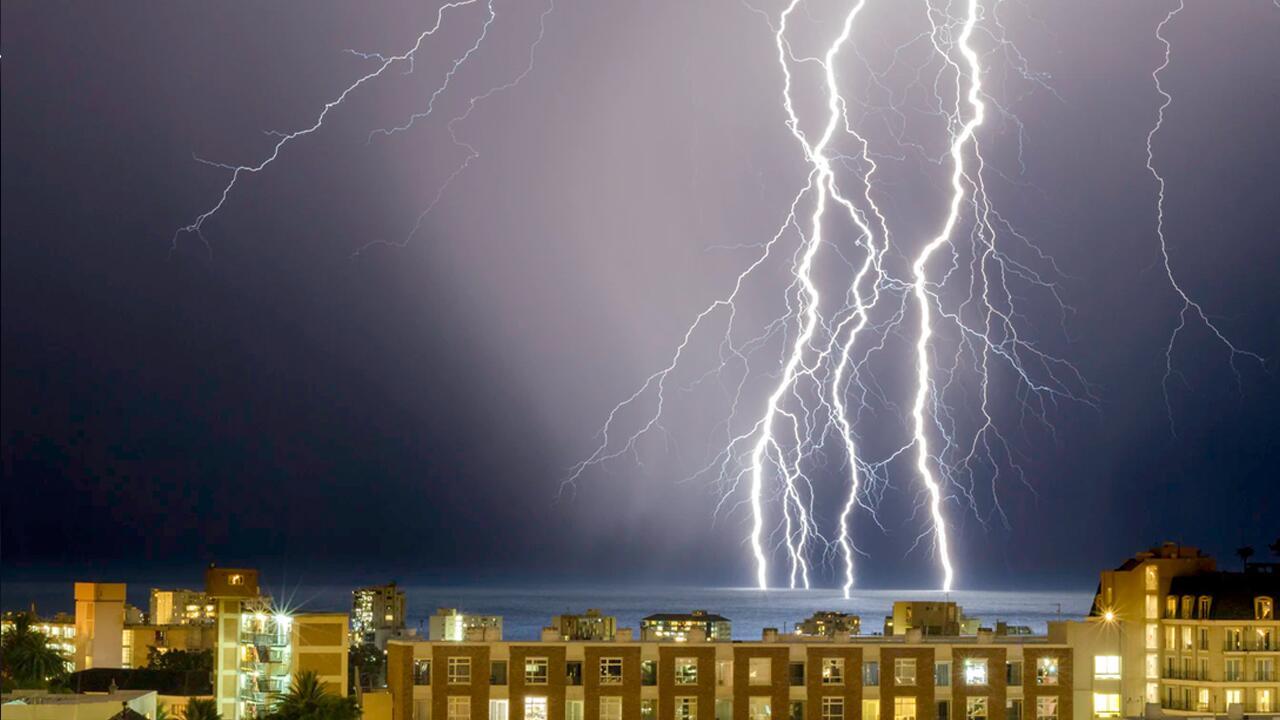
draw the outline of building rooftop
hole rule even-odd
[[[94,668],[72,673],[69,678],[68,686],[77,693],[96,693],[107,692],[113,683],[123,692],[144,693],[148,691],[154,691],[162,695],[185,696],[202,696],[212,694],[213,688],[209,673],[197,671],[167,670],[151,668],[122,669],[117,668]]]
[[[1178,596],[1211,597],[1210,616],[1203,619],[1222,620],[1250,620],[1255,618],[1254,599],[1264,595],[1280,602],[1280,573],[1247,570],[1243,572],[1216,572],[1172,578],[1169,594]]]
[[[689,613],[657,613],[644,617],[642,621],[653,621],[657,622],[668,621],[687,621],[710,622],[730,622],[729,619],[717,614],[704,611],[694,611]]]
[[[80,694],[76,693],[57,693],[21,691],[3,695],[0,699],[0,703],[7,704],[46,705],[68,705],[111,702],[124,703],[140,698],[155,691],[145,690],[119,690],[113,693]]]

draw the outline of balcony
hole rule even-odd
[[[1250,640],[1239,640],[1239,641],[1228,639],[1224,644],[1222,649],[1226,652],[1280,652],[1280,646],[1271,637],[1266,637]]]
[[[1170,668],[1165,668],[1162,673],[1162,679],[1185,680],[1207,681],[1212,680],[1207,672],[1203,673],[1197,670],[1186,670]]]

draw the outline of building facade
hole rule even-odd
[[[149,624],[160,626],[198,624],[213,625],[216,614],[216,606],[204,592],[186,589],[153,589],[150,594]]]
[[[358,589],[352,592],[352,607],[350,615],[350,625],[352,637],[356,643],[370,645],[383,648],[388,638],[395,635],[402,634],[405,629],[406,605],[406,597],[404,592],[398,589],[394,582],[385,585],[373,586]]]
[[[616,617],[609,615],[605,615],[598,609],[588,609],[584,614],[564,614],[553,617],[552,622],[548,629],[553,630],[561,640],[596,641],[607,640],[616,637],[617,627]]]
[[[75,611],[75,669],[80,670],[102,667],[107,668],[119,668],[123,666],[123,632],[125,621],[126,584],[120,583],[75,582],[74,587]]]
[[[677,641],[685,641],[696,638],[711,641],[730,641],[732,633],[731,621],[723,616],[703,610],[695,610],[690,613],[659,613],[647,616],[641,620],[641,634],[644,639],[660,641],[666,640]]]
[[[435,642],[460,642],[468,640],[500,640],[502,636],[503,618],[495,615],[481,615],[464,613],[455,608],[439,608],[435,614],[428,619],[428,640]]]

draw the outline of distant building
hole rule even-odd
[[[34,609],[29,615],[31,629],[45,636],[47,643],[63,656],[68,673],[75,670],[76,645],[76,625],[73,617],[64,613],[60,613],[51,618],[41,618],[35,614]],[[7,633],[15,627],[19,613],[5,612],[0,622],[0,634]]]
[[[615,616],[603,615],[599,609],[589,609],[583,614],[566,614],[554,616],[552,620],[551,628],[557,631],[561,640],[568,641],[596,641],[613,640],[617,633],[617,624]]]
[[[404,635],[406,611],[406,595],[393,583],[362,588],[353,591],[350,618],[351,631],[353,642],[384,648],[389,637]]]
[[[193,651],[212,650],[216,644],[217,636],[216,628],[211,624],[194,624],[152,625],[143,624],[139,625],[126,625],[123,631],[122,668],[140,668],[148,666],[152,647],[159,655],[171,651]]]
[[[895,601],[893,605],[893,614],[886,617],[883,631],[886,636],[897,635],[905,635],[912,630],[920,630],[925,636],[949,636],[974,635],[978,632],[979,620],[963,615],[962,609],[954,602],[920,601]]]
[[[101,667],[112,668],[122,668],[123,631],[125,620],[125,607],[126,585],[122,583],[75,582],[74,587],[75,609],[75,668],[79,670]]]
[[[641,630],[643,639],[685,641],[698,639],[695,633],[702,633],[702,638],[711,641],[731,641],[731,621],[723,616],[702,610],[695,610],[690,613],[659,613],[648,616],[641,620]]]
[[[846,633],[850,635],[860,635],[860,616],[832,611],[819,611],[795,626],[795,634],[808,637],[833,637],[838,633]]]
[[[444,641],[453,642],[501,640],[503,623],[502,616],[465,614],[454,608],[439,608],[435,614],[428,619],[428,636],[431,641],[436,642]]]
[[[205,624],[212,625],[215,617],[215,606],[204,592],[186,589],[151,589],[149,623],[158,626],[174,625]]]

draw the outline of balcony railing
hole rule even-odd
[[[1208,672],[1201,672],[1197,670],[1186,670],[1165,668],[1162,674],[1162,679],[1189,680],[1209,681],[1211,679]]]
[[[1272,652],[1280,650],[1280,645],[1270,638],[1265,638],[1261,639],[1246,640],[1242,639],[1238,641],[1229,639],[1224,643],[1223,648],[1227,652]]]

